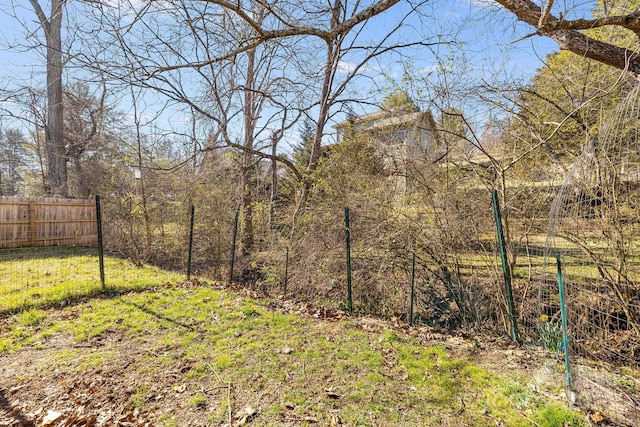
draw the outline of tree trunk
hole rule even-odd
[[[321,144],[323,135],[323,131],[326,124],[330,106],[331,106],[330,97],[334,75],[336,70],[336,59],[338,55],[339,45],[332,43],[328,43],[327,60],[325,67],[320,105],[313,143],[311,150],[310,158],[302,196],[300,203],[304,203],[307,199],[312,185],[312,180],[310,175],[316,170],[320,159]]]
[[[309,194],[312,184],[310,174],[316,170],[318,165],[324,128],[326,124],[331,104],[330,98],[334,79],[340,54],[340,49],[343,37],[339,35],[327,42],[327,60],[325,65],[320,106],[314,139],[310,157],[308,172],[301,200],[301,204],[305,202]],[[335,0],[332,6],[332,11],[331,28],[335,28],[341,21],[342,0]]]
[[[142,138],[140,118],[138,112],[136,95],[134,92],[133,86],[130,87],[133,110],[133,117],[136,128],[136,147],[137,167],[140,174],[139,179],[141,203],[142,207],[146,241],[147,244],[146,249],[148,253],[151,253],[153,238],[151,231],[150,215],[149,214],[147,200],[146,177],[146,173],[144,170],[142,143]]]
[[[75,192],[74,196],[82,199],[88,198],[89,194],[89,190],[87,186],[84,178],[84,174],[81,161],[79,156],[73,158],[73,162],[75,174],[76,182],[75,188]]]
[[[277,189],[278,183],[278,167],[277,162],[275,158],[277,154],[277,146],[279,139],[280,132],[274,131],[271,136],[271,152],[272,156],[271,167],[271,185],[270,200],[269,223],[270,227],[274,227],[274,223],[273,219],[275,211],[275,205],[278,193]]]
[[[255,74],[255,60],[256,50],[252,49],[247,52],[247,65],[244,98],[244,126],[245,130],[244,145],[247,150],[243,151],[242,171],[242,199],[244,222],[242,237],[243,254],[250,253],[254,245],[253,216],[253,157],[252,153],[254,140],[254,133],[256,118],[255,92],[253,91]]]
[[[64,138],[63,103],[62,73],[63,67],[61,35],[62,15],[65,0],[51,0],[51,15],[48,20],[37,0],[30,0],[42,26],[45,36],[47,50],[47,122],[45,128],[45,140],[47,163],[47,192],[52,195],[67,197],[68,193],[67,176],[67,161]]]

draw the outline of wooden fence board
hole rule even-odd
[[[0,196],[0,248],[11,248],[29,246],[75,245],[88,246],[97,244],[97,229],[95,203],[91,200],[64,199],[52,198],[28,198]]]

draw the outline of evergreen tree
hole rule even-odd
[[[315,135],[315,126],[311,119],[306,119],[303,124],[300,130],[300,140],[297,145],[293,149],[293,158],[294,164],[299,170],[306,171],[308,167]]]
[[[26,153],[24,149],[25,137],[19,129],[9,129],[0,132],[0,195],[4,195],[13,196],[19,194],[19,185],[22,180],[20,169],[24,166],[25,162]]]

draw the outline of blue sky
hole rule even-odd
[[[433,79],[434,86],[442,83],[443,76],[436,72],[443,65],[450,69],[450,82],[468,83],[484,79],[499,81],[526,81],[542,66],[546,55],[558,49],[557,45],[548,38],[536,36],[516,41],[532,32],[532,28],[517,22],[514,16],[496,6],[489,0],[458,0],[454,1],[432,0],[424,10],[428,16],[423,19],[415,18],[406,22],[397,36],[401,39],[410,39],[422,34],[433,36],[428,41],[435,41],[438,35],[443,43],[430,49],[421,48],[408,51],[405,56],[390,55],[370,65],[367,71],[371,76],[354,81],[354,91],[380,98],[383,93],[380,89],[394,79],[400,80],[409,66],[421,76]],[[28,33],[23,24],[32,29],[37,28],[36,17],[27,1],[0,0],[0,87],[32,82],[42,84],[44,77],[44,63],[41,52],[20,48],[30,42],[24,40]],[[372,36],[384,32],[385,26],[392,25],[411,3],[402,3],[393,13],[377,18],[365,27],[363,37]],[[565,8],[576,16],[587,14],[595,2],[566,0],[558,3],[557,7]],[[487,112],[478,107],[461,105],[472,116],[476,114],[475,119],[479,126],[486,117]],[[176,114],[171,114],[164,118],[166,127],[183,127],[186,119]],[[119,108],[126,112],[131,109],[124,98]],[[364,113],[375,107],[363,105],[355,112]],[[149,115],[153,114],[153,97],[148,98]],[[346,72],[352,65],[346,59],[342,65]],[[297,130],[293,130],[288,138],[295,139]],[[451,102],[465,102],[462,98]],[[455,40],[455,44],[444,43]],[[21,18],[16,20],[14,14]]]

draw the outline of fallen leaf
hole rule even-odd
[[[234,417],[237,421],[233,425],[233,427],[240,427],[245,425],[258,413],[255,409],[250,406],[247,406],[242,410]]]
[[[47,426],[51,425],[63,415],[64,414],[55,411],[49,410],[47,410],[47,414],[44,418],[42,422],[42,426]]]
[[[331,389],[327,389],[326,388],[325,393],[328,398],[335,399],[339,399],[340,397],[340,395]]]
[[[333,414],[330,416],[329,423],[329,427],[336,427],[343,424],[339,416],[335,414]]]
[[[605,420],[604,414],[601,411],[597,410],[596,409],[593,413],[589,414],[589,419],[596,424],[598,424]]]

